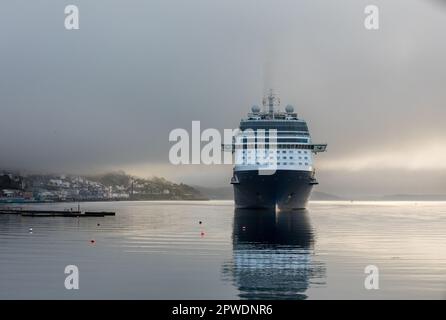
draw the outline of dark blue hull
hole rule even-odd
[[[313,173],[309,171],[279,170],[272,175],[259,175],[257,171],[252,170],[250,171],[238,171],[234,172],[233,184],[234,186],[234,197],[236,208],[260,209],[269,208],[269,209],[278,207],[280,210],[301,209],[306,208],[313,186],[317,183],[313,177]]]

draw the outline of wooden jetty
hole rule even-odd
[[[60,210],[33,210],[13,209],[9,208],[1,209],[0,207],[0,214],[12,214],[24,216],[29,217],[96,217],[115,216],[115,212],[106,212],[100,211],[96,212],[92,211],[84,211],[86,212],[67,210],[62,211]]]

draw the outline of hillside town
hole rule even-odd
[[[207,200],[204,196],[194,188],[184,184],[177,184],[162,178],[156,178],[146,179],[134,177],[121,172],[88,177],[73,175],[38,175],[34,174],[24,175],[3,171],[0,170],[0,203],[52,202],[79,201],[111,201],[134,200]]]

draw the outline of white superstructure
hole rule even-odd
[[[308,171],[313,171],[313,153],[320,152],[325,150],[325,145],[313,145],[311,139],[306,122],[302,119],[299,119],[292,106],[288,105],[284,112],[277,110],[280,104],[279,98],[270,91],[263,101],[264,109],[262,112],[258,106],[253,106],[251,111],[246,119],[242,119],[240,123],[240,132],[236,135],[234,143],[234,158],[235,164],[234,171],[240,171],[266,169]]]

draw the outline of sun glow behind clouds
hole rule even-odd
[[[387,149],[363,151],[335,158],[331,158],[319,159],[318,163],[318,167],[325,170],[345,170],[356,171],[372,169],[393,169],[414,170],[418,171],[423,170],[446,170],[446,145],[445,141],[437,141],[431,140],[407,145],[396,145],[393,147],[385,147]]]

